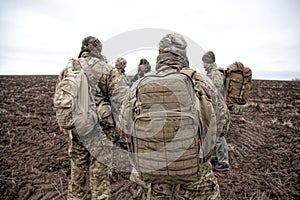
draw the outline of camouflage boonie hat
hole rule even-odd
[[[116,61],[115,67],[119,69],[125,64],[127,63],[126,59],[122,58],[118,58]]]
[[[162,52],[171,52],[177,55],[181,56],[186,57],[186,50],[187,44],[183,36],[177,33],[170,33],[172,34],[167,34],[167,35],[163,37],[159,43],[159,51]]]
[[[87,36],[89,37],[85,37],[82,41],[81,50],[79,54],[79,57],[81,57],[81,54],[84,52],[89,52],[89,54],[93,57],[98,57],[98,58],[102,57],[101,53],[102,49],[102,44],[98,38],[91,36]]]
[[[202,61],[208,64],[214,63],[215,61],[215,54],[211,51],[209,51],[205,53],[202,58]]]

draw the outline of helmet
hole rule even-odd
[[[119,69],[124,65],[127,63],[126,59],[122,58],[118,58],[116,61],[115,67]]]

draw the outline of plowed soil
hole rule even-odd
[[[250,100],[242,116],[233,115],[227,139],[230,146],[229,156],[232,169],[228,172],[216,173],[218,178],[223,199],[237,200],[246,199],[300,199],[300,94],[300,81],[253,80]],[[70,178],[70,168],[67,151],[68,136],[61,133],[56,122],[52,103],[56,80],[56,76],[0,76],[0,199],[24,199],[39,200],[66,199],[68,178]],[[113,199],[133,199],[135,191],[133,185],[128,179],[129,174],[115,171],[112,178]],[[120,157],[124,164],[128,164],[124,157]]]

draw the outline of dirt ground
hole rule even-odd
[[[227,138],[230,148],[229,156],[232,170],[228,172],[216,173],[219,181],[222,198],[231,200],[252,199],[300,199],[300,111],[300,81],[253,80],[250,102],[246,107],[243,116],[232,116],[232,121]],[[68,136],[61,133],[55,120],[52,100],[55,86],[56,76],[0,76],[0,199],[21,199],[41,200],[66,199],[68,178],[70,178],[70,167],[67,152]],[[128,178],[128,174],[114,171],[112,181],[113,199],[133,199],[134,189]]]

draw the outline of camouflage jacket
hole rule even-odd
[[[151,70],[151,65],[149,64],[147,64],[145,70],[141,70],[139,66],[138,69],[138,71],[134,76],[132,80],[132,82],[134,82],[143,77],[144,77],[145,74],[150,72]]]
[[[128,86],[131,86],[131,81],[127,75],[124,73],[126,72],[120,69],[116,68],[117,72],[118,70],[119,76],[123,77],[125,81]]]
[[[223,96],[225,88],[224,81],[225,83],[225,78],[224,74],[220,71],[216,64],[217,63],[211,63],[213,64],[209,64],[208,68],[206,69],[207,73],[207,75],[211,80],[216,87]]]
[[[124,77],[120,75],[117,69],[107,64],[106,62],[94,57],[88,57],[84,58],[79,58],[84,64],[83,68],[87,76],[89,81],[89,85],[91,86],[97,108],[101,102],[105,101],[110,103],[113,115],[115,120],[117,120],[120,113],[120,108],[125,97],[128,92],[129,88]],[[60,73],[59,80],[64,78],[68,69],[66,68]]]

